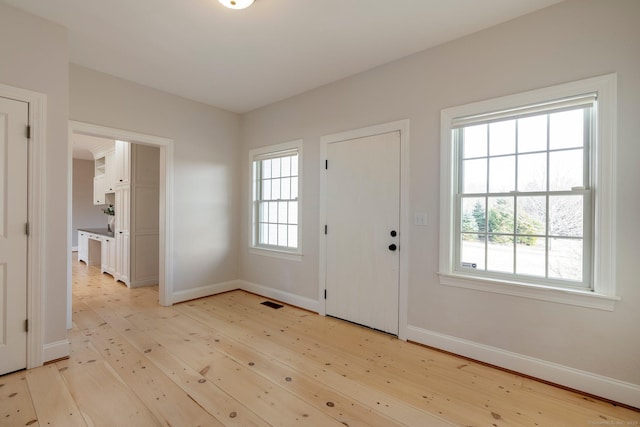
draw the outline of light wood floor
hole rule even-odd
[[[158,306],[157,287],[132,290],[74,259],[73,308],[74,328],[70,331],[71,357],[43,367],[0,377],[0,425],[24,426],[253,426],[286,425],[319,426],[433,426],[450,425],[473,426],[551,426],[638,425],[640,413],[426,348],[341,321],[287,306],[277,310],[260,304],[266,299],[239,291],[188,302],[168,308]]]

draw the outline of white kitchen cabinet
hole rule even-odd
[[[116,185],[127,185],[130,183],[131,165],[131,144],[128,142],[115,140],[115,145],[116,181]]]
[[[88,262],[88,237],[86,232],[78,231],[78,261],[83,261],[86,265]]]
[[[105,182],[104,189],[105,193],[114,193],[116,188],[117,178],[116,180],[117,170],[116,155],[115,150],[111,150],[105,154],[105,170],[104,168]]]
[[[114,277],[129,286],[130,282],[130,189],[129,185],[119,185],[116,190],[115,197],[115,245],[116,245]]]
[[[105,177],[104,175],[94,176],[93,188],[94,200],[93,198],[94,205],[102,205],[106,203],[105,200]]]
[[[101,259],[101,273],[107,273],[115,277],[115,270],[116,248],[116,244],[115,239],[116,238],[112,237],[102,236]]]

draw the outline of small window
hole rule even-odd
[[[251,246],[256,249],[269,251],[273,254],[300,254],[300,226],[299,222],[300,202],[299,190],[301,179],[300,163],[302,151],[302,141],[295,141],[250,151],[252,183]]]
[[[611,203],[614,199],[614,189],[609,175],[613,172],[614,134],[615,77],[606,76],[444,110],[442,116],[443,148],[443,174],[442,211],[444,227],[441,232],[441,283],[518,295],[523,285],[546,290],[559,290],[613,296],[614,280],[611,266],[614,229]],[[524,290],[523,294],[549,300],[545,295]]]

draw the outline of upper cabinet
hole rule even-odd
[[[114,193],[116,188],[116,157],[115,150],[111,150],[105,154],[105,182],[104,189],[105,193]]]
[[[94,195],[93,204],[96,205],[102,205],[106,203],[105,190],[104,192],[105,184],[105,178],[104,174],[100,175],[94,177],[93,186],[93,191]]]
[[[131,156],[131,144],[124,141],[119,141],[115,140],[115,155],[116,169],[115,167],[116,175],[116,184],[128,185],[130,182]]]

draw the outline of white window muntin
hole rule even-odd
[[[250,150],[251,190],[250,201],[251,205],[250,244],[253,253],[281,257],[291,259],[299,259],[301,252],[301,228],[300,221],[301,197],[299,193],[301,181],[302,141],[300,140]],[[270,171],[271,166],[278,168],[285,166],[287,170]]]
[[[615,266],[616,244],[615,209],[616,203],[615,178],[616,144],[617,74],[605,75],[459,106],[441,110],[441,152],[440,233],[439,275],[441,284],[446,285],[599,309],[611,311],[619,298],[615,294]],[[457,117],[470,117],[494,111],[503,111],[525,105],[541,104],[551,99],[567,99],[590,93],[597,93],[598,101],[593,122],[594,136],[591,151],[591,171],[593,213],[592,251],[592,291],[522,283],[516,281],[474,277],[453,270],[455,252],[453,243],[455,216],[456,189],[454,184],[455,160],[451,135],[453,119]]]

